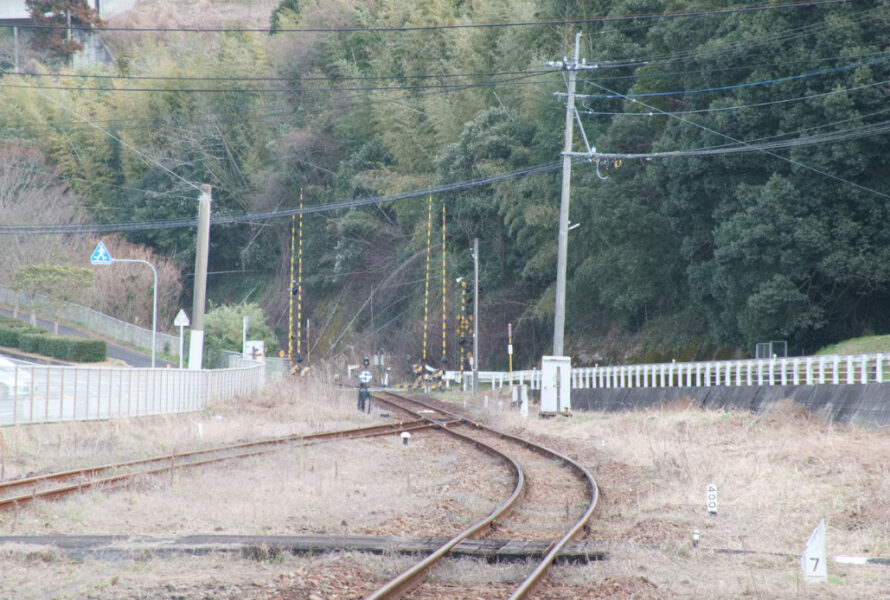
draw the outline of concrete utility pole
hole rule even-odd
[[[197,234],[192,319],[190,339],[189,370],[201,370],[203,362],[204,332],[204,321],[207,269],[209,250],[209,238],[211,207],[211,186],[204,183],[199,201],[198,227]]]
[[[562,180],[559,220],[557,271],[553,336],[553,356],[562,356],[564,352],[565,305],[566,285],[567,249],[568,238],[571,170],[573,156],[572,149],[575,112],[575,91],[577,70],[595,68],[579,61],[580,38],[582,34],[578,31],[575,38],[574,55],[571,60],[564,58],[562,62],[552,62],[547,65],[559,68],[568,72],[566,112],[564,138]]]

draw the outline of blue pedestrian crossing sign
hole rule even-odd
[[[100,241],[96,247],[90,258],[90,263],[96,265],[109,265],[112,263],[112,259],[103,241]]]

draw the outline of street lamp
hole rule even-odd
[[[142,263],[148,265],[152,270],[154,279],[153,296],[152,340],[151,359],[151,366],[155,369],[156,363],[156,342],[157,320],[157,308],[158,302],[157,298],[158,278],[157,270],[150,262],[140,259],[124,259],[111,257],[104,243],[101,240],[98,244],[91,257],[91,264],[98,265],[109,265],[115,262],[121,262]]]

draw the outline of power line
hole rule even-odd
[[[663,158],[695,157],[754,152],[822,144],[883,134],[890,132],[890,120],[878,123],[871,124],[809,136],[775,140],[771,142],[763,141],[788,135],[766,137],[754,140],[742,141],[733,145],[724,145],[684,150],[644,153],[608,153],[596,152],[591,155],[596,159],[621,160]]]
[[[881,58],[873,60],[849,64],[815,71],[770,79],[708,88],[662,92],[632,93],[620,94],[622,93],[606,94],[576,95],[576,98],[615,99],[628,99],[697,94],[731,90],[766,85],[809,78],[854,69],[865,66],[872,66],[890,61],[890,55],[885,55]],[[587,81],[592,85],[602,88],[592,80]],[[559,92],[558,96],[566,95]]]
[[[776,63],[751,63],[734,67],[708,68],[697,68],[690,70],[636,72],[624,75],[604,76],[598,76],[592,79],[601,82],[606,81],[652,79],[672,77],[743,71],[748,72],[775,66]],[[887,55],[882,51],[875,51],[820,58],[806,61],[810,63],[821,63],[839,60],[847,61],[851,59]],[[631,59],[631,63],[623,63],[615,65],[609,62],[599,63],[599,69],[624,68],[632,67],[639,68],[653,65],[663,61],[649,61],[641,59]],[[787,57],[782,57],[781,65],[795,64],[804,61],[793,61],[783,60]],[[578,83],[585,83],[589,79],[579,76]]]
[[[716,47],[709,47],[705,56],[712,61],[715,55],[743,52],[749,53],[754,49],[772,44],[786,43],[801,38],[813,35],[832,26],[826,19],[819,22],[755,37],[743,37],[739,39],[734,38]],[[702,57],[702,48],[697,46],[687,51],[654,55],[645,57],[625,58],[623,62],[634,62],[637,66],[663,63],[675,63],[679,61],[696,59]],[[845,15],[852,21],[883,18],[883,12],[878,7],[851,14]],[[609,63],[601,64],[605,67],[609,67]]]
[[[95,26],[88,29],[92,31],[110,31],[148,33],[259,33],[268,34],[291,33],[323,33],[400,32],[525,27],[596,23],[707,16],[763,11],[788,8],[798,8],[847,3],[851,0],[806,0],[798,2],[774,3],[763,3],[707,10],[697,10],[598,16],[592,17],[511,22],[467,23],[432,25],[321,27],[289,28],[203,28],[185,27],[171,28],[149,27],[125,27]],[[47,29],[52,30],[87,29],[82,27],[69,27],[65,25],[30,25],[24,26],[16,26],[22,29]],[[15,26],[10,24],[0,24],[0,28],[10,28]]]
[[[702,48],[697,46],[687,51],[638,57],[628,57],[612,61],[599,61],[597,70],[649,66],[663,64],[675,64],[679,62],[704,59],[707,63],[713,62],[716,56],[731,54],[750,53],[758,48],[776,50],[773,46],[812,36],[833,26],[829,21],[824,20],[817,23],[789,29],[756,37],[745,37],[737,41],[726,41],[718,46],[709,46],[706,53],[702,53]],[[854,22],[883,18],[883,13],[877,8],[850,14],[844,16]],[[847,60],[858,57],[885,53],[883,52],[854,54],[843,57]],[[758,65],[746,65],[739,68],[753,68]],[[712,70],[700,71],[697,68],[695,72],[712,72]],[[786,54],[782,51],[781,58],[786,59]],[[775,56],[776,52],[770,53]]]
[[[652,111],[663,114],[679,121],[723,138],[740,145],[748,147],[752,151],[757,151],[793,165],[886,199],[890,199],[890,195],[827,172],[793,159],[775,153],[763,146],[750,143],[720,132],[709,127],[695,122],[685,118],[643,103],[633,98],[626,97],[615,91],[595,83],[591,84],[609,94],[624,98],[632,102],[636,102]],[[598,158],[611,159],[608,155],[592,151],[589,158],[594,159]],[[656,157],[661,153],[653,153],[650,157]],[[672,155],[664,154],[665,158]]]
[[[26,77],[45,78],[49,77],[60,78],[83,79],[134,80],[183,81],[266,81],[285,82],[294,81],[292,77],[269,76],[265,77],[235,77],[203,76],[119,75],[87,74],[47,73],[26,72],[16,71],[8,74]],[[322,76],[300,76],[299,81],[366,81],[402,79],[406,80],[417,79],[437,79],[483,77],[490,77],[508,75],[520,75],[544,73],[549,71],[499,71],[491,72],[431,74],[375,75],[343,76],[336,75]]]
[[[815,94],[742,105],[738,105],[723,107],[714,107],[703,109],[696,109],[681,111],[673,111],[669,114],[680,115],[693,114],[714,113],[769,106],[812,99],[858,91],[890,83],[890,79],[848,88],[843,88]],[[659,116],[668,116],[649,112],[602,112],[589,110],[579,112],[590,115],[619,116],[642,116],[646,117]]]
[[[561,161],[538,165],[476,179],[439,185],[387,196],[378,196],[307,207],[301,209],[287,209],[257,213],[214,215],[211,221],[212,225],[221,225],[263,221],[288,217],[298,214],[321,213],[356,208],[437,194],[459,191],[528,176],[552,172],[560,168]],[[197,226],[197,217],[188,218],[108,224],[50,224],[28,225],[0,225],[0,235],[75,235],[185,228]]]
[[[189,93],[284,93],[349,92],[402,91],[436,89],[466,89],[509,84],[522,85],[516,82],[526,79],[546,74],[546,72],[531,72],[530,74],[487,82],[455,84],[439,84],[384,86],[292,88],[141,88],[80,86],[76,87],[57,85],[11,84],[2,84],[6,88],[26,88],[38,90],[93,91],[112,92]]]
[[[176,173],[164,165],[158,160],[125,141],[119,137],[100,127],[85,117],[66,106],[61,102],[55,99],[38,89],[36,93],[78,119],[88,124],[105,135],[115,140],[119,143],[139,156],[144,160],[160,168],[175,178],[183,182],[197,190],[202,191],[201,187]],[[0,71],[7,72],[4,68],[0,67]]]

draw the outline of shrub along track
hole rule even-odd
[[[400,597],[408,590],[419,586],[429,569],[463,539],[480,537],[495,531],[499,534],[522,539],[549,539],[551,543],[539,562],[509,596],[511,600],[529,597],[541,583],[560,550],[584,530],[597,504],[598,488],[593,476],[580,464],[566,456],[522,438],[504,433],[467,419],[436,403],[386,393],[375,395],[375,402],[388,405],[441,425],[441,429],[461,440],[499,457],[513,467],[516,484],[512,494],[492,513],[459,533],[440,548],[399,575],[367,598],[372,599],[388,599]]]

